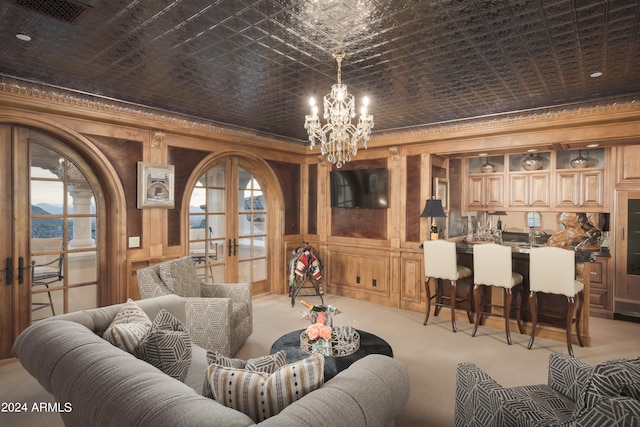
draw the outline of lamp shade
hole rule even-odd
[[[442,202],[440,199],[427,199],[423,212],[420,216],[423,217],[447,217],[443,209]]]

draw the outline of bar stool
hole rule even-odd
[[[567,308],[566,315],[562,316],[551,313],[543,313],[549,317],[562,318],[566,319],[566,334],[568,353],[573,356],[571,333],[572,323],[576,324],[576,333],[579,345],[583,346],[580,330],[581,312],[584,299],[584,283],[575,280],[575,255],[573,251],[555,247],[530,248],[530,308],[532,319],[532,328],[528,348],[531,349],[535,338],[538,313],[537,293],[564,295],[567,299]],[[576,313],[575,301],[578,296],[578,305]]]
[[[524,277],[520,274],[512,271],[512,252],[510,247],[491,243],[474,245],[473,250],[474,281],[475,325],[472,334],[474,338],[483,314],[504,317],[507,343],[511,346],[510,325],[510,314],[515,311],[518,327],[521,334],[525,333],[521,320],[520,309],[523,290],[522,285]],[[496,304],[489,301],[481,301],[481,287],[498,287],[504,289],[504,304]],[[491,312],[492,307],[498,307],[502,308],[502,313]],[[517,293],[516,306],[512,306],[514,289]],[[481,307],[490,309],[487,313],[481,311]]]
[[[427,296],[427,303],[426,316],[423,325],[426,325],[429,318],[431,306],[431,300],[435,297],[435,308],[434,315],[438,316],[440,310],[443,306],[451,309],[451,320],[453,333],[457,331],[455,316],[455,304],[470,300],[471,290],[470,282],[467,290],[467,294],[465,298],[457,298],[457,281],[472,276],[472,270],[467,267],[457,265],[456,243],[444,240],[430,240],[423,243],[424,253],[425,279],[425,288]],[[448,297],[443,295],[442,284],[442,280],[449,280],[451,283],[451,295]],[[429,280],[432,278],[436,279],[436,288],[435,295],[431,295]],[[469,306],[467,313],[470,323],[474,323],[473,322]],[[444,302],[449,300],[449,304]]]

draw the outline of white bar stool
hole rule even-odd
[[[423,325],[426,325],[429,318],[431,306],[431,300],[435,297],[435,308],[434,315],[438,316],[440,310],[443,306],[451,309],[451,320],[453,333],[457,331],[455,316],[455,307],[457,303],[469,301],[469,306],[467,309],[467,313],[470,323],[474,323],[470,310],[470,303],[471,287],[469,282],[466,296],[463,298],[457,298],[457,281],[472,276],[472,270],[467,267],[457,265],[456,243],[444,240],[428,240],[423,243],[424,255],[425,277],[425,288],[427,296],[427,301],[426,316]],[[443,295],[442,286],[442,280],[449,280],[451,283],[451,295],[448,297]],[[429,283],[431,278],[436,279],[436,288],[435,295],[431,295]],[[444,302],[449,300],[449,304]]]
[[[510,247],[491,243],[474,245],[473,250],[474,280],[474,287],[475,325],[471,336],[475,337],[482,315],[490,315],[504,317],[507,343],[511,346],[510,325],[511,312],[516,312],[516,318],[520,334],[525,334],[521,319],[520,309],[523,290],[522,285],[524,277],[520,274],[512,271],[512,251]],[[481,295],[481,287],[492,287],[490,286],[504,288],[504,304],[497,304],[484,300]],[[502,313],[491,312],[492,307],[498,307],[502,308]],[[514,289],[517,295],[515,308],[512,303]],[[481,308],[488,308],[488,312],[483,312]]]
[[[531,248],[530,253],[530,308],[532,319],[532,330],[528,346],[530,350],[535,338],[538,313],[537,293],[564,295],[567,299],[566,326],[565,324],[568,353],[573,356],[571,333],[572,323],[576,324],[576,333],[579,345],[583,346],[582,338],[580,332],[580,326],[582,306],[584,299],[584,283],[575,280],[575,251],[554,247],[541,247],[539,248]],[[575,302],[576,297],[578,297],[578,306],[576,311]],[[559,317],[559,316],[547,313],[545,314],[550,317]]]

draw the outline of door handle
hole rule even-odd
[[[13,262],[11,257],[7,257],[6,260],[5,277],[6,275],[6,285],[12,285],[13,279]]]
[[[233,239],[233,244],[232,246],[231,239],[228,239],[228,256],[230,257],[232,254],[232,247],[233,249],[233,255],[235,256],[237,255],[237,251],[238,245],[236,242],[236,238]]]
[[[20,255],[18,262],[18,282],[19,284],[23,284],[24,280],[24,258],[21,256]]]

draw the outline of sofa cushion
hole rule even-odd
[[[132,299],[129,299],[122,307],[115,316],[113,320],[103,334],[103,338],[118,347],[130,353],[134,354],[136,348],[140,342],[148,333],[152,325],[150,318]]]
[[[208,350],[206,357],[209,364],[216,364],[225,367],[239,369],[243,369],[255,372],[262,372],[270,374],[285,365],[286,361],[286,352],[282,350],[270,355],[249,359],[247,361],[240,359],[227,357],[216,351]],[[215,399],[209,383],[208,377],[206,375],[202,389],[202,396]]]
[[[183,324],[170,313],[163,308],[155,318],[149,333],[141,342],[136,351],[137,357],[156,367],[166,374],[181,381],[185,379],[190,365],[192,352],[191,347],[191,341],[188,333]]]
[[[177,294],[184,297],[201,297],[200,281],[192,257],[183,257],[160,265],[160,276],[166,286],[173,290]]]
[[[226,406],[244,413],[250,417],[257,423],[277,414],[288,405],[321,386],[323,382],[324,356],[316,353],[304,359],[287,365],[278,369],[272,374],[225,367],[215,364],[210,365],[208,371],[208,378],[216,401]]]

